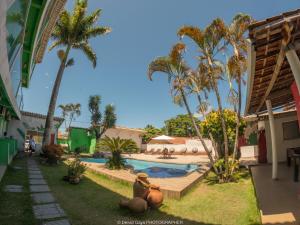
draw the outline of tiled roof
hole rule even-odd
[[[47,116],[42,114],[30,112],[25,111],[21,111],[21,115],[23,116],[27,116],[37,118],[46,119],[47,117]],[[63,118],[59,117],[54,117],[54,121],[61,122],[65,121],[64,120]]]

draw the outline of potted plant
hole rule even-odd
[[[81,181],[83,174],[86,170],[86,166],[82,164],[80,159],[78,157],[74,157],[76,158],[68,165],[68,175],[63,178],[66,182],[67,181],[72,184],[77,184]]]

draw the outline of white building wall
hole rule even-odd
[[[17,139],[18,143],[18,149],[22,149],[24,145],[24,140],[20,133],[19,134],[18,129],[23,130],[21,131],[25,133],[25,136],[28,130],[33,131],[39,131],[40,128],[44,128],[46,120],[42,118],[39,118],[31,116],[26,116],[22,115],[20,120],[13,120],[9,121],[8,132],[7,130],[8,136],[12,136],[13,138]],[[58,130],[56,127],[59,123],[58,121],[54,121],[54,126],[50,132],[55,134],[55,141],[57,136]],[[42,145],[37,143],[36,150],[40,150]],[[40,132],[44,132],[41,129]]]
[[[17,105],[16,99],[14,95],[11,83],[12,83],[10,74],[9,69],[9,64],[7,54],[7,40],[6,19],[6,12],[7,10],[11,5],[14,1],[15,0],[1,0],[0,3],[0,63],[0,75],[3,82],[11,104],[15,110],[15,111],[18,115],[20,118],[20,113],[18,108]]]
[[[205,154],[205,150],[202,144],[199,140],[194,140],[187,140],[185,144],[154,144],[148,143],[146,146],[146,150],[149,151],[153,149],[155,150],[160,149],[162,149],[161,150],[165,148],[169,149],[174,148],[176,154],[177,153],[181,153],[184,148],[188,148],[187,149],[186,153],[191,154],[189,153],[193,153],[193,149],[197,148],[199,153]],[[213,151],[213,155],[214,153],[214,151],[211,140],[207,139],[204,140],[209,150]]]
[[[137,145],[140,150],[142,147],[142,136],[143,132],[139,131],[136,131],[132,129],[121,128],[115,127],[117,128],[111,128],[107,130],[106,131],[102,137],[103,137],[107,136],[111,138],[114,137],[119,137],[123,139],[132,139]]]
[[[278,151],[277,154],[278,160],[279,162],[286,161],[286,149],[289,148],[296,147],[300,147],[300,138],[289,140],[284,140],[283,135],[283,129],[282,124],[285,122],[293,121],[297,121],[297,115],[288,115],[290,116],[280,117],[282,118],[275,117],[275,121],[276,141]],[[267,158],[268,162],[272,162],[272,151],[271,138],[269,122],[270,121],[266,120],[265,119],[264,124],[266,134],[267,150]]]

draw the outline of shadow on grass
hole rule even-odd
[[[96,225],[103,224],[107,225],[126,224],[171,224],[194,225],[209,224],[183,218],[165,213],[160,210],[149,209],[146,213],[138,215],[133,214],[126,209],[120,209],[118,205],[120,199],[132,197],[132,185],[126,182],[112,181],[108,177],[88,171],[87,172],[92,179],[85,176],[81,183],[78,185],[72,185],[63,181],[62,180],[62,176],[66,174],[66,165],[60,165],[56,167],[41,166],[45,177],[52,191],[60,204],[67,213],[73,225]],[[166,204],[161,207],[168,207]]]

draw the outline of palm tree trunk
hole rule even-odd
[[[215,158],[217,159],[219,158],[219,154],[216,143],[210,131],[207,132],[209,132],[209,136],[212,142],[212,144],[215,150],[215,155],[216,153]],[[200,106],[202,104],[202,100],[200,95],[201,94],[197,93],[197,98]],[[201,111],[203,118],[205,118],[205,116],[204,112]]]
[[[46,120],[44,133],[43,138],[43,146],[50,144],[50,138],[51,130],[53,126],[53,119],[56,106],[56,103],[58,95],[61,82],[66,65],[66,63],[71,46],[67,46],[66,51],[64,57],[61,61],[61,62],[56,78],[52,92],[50,101]]]
[[[221,123],[223,132],[224,142],[224,159],[225,163],[226,173],[228,173],[228,160],[229,154],[228,143],[228,139],[226,125],[224,116],[222,106],[221,99],[218,87],[216,83],[216,81],[212,81],[215,92],[217,99],[218,106],[221,119]]]
[[[209,150],[205,142],[197,124],[196,123],[193,115],[188,104],[184,91],[181,89],[180,88],[180,92],[185,106],[191,120],[195,129],[197,135],[205,150],[209,158],[210,162],[212,165],[214,171],[218,176],[218,171],[214,164],[214,161],[210,151]]]
[[[236,124],[235,141],[233,155],[233,159],[235,159],[237,154],[238,143],[239,133],[240,124],[241,108],[241,97],[242,99],[241,93],[242,95],[241,90],[241,78],[239,78],[238,81],[238,96],[239,94],[238,98],[239,100],[238,105],[238,109],[236,119]]]

